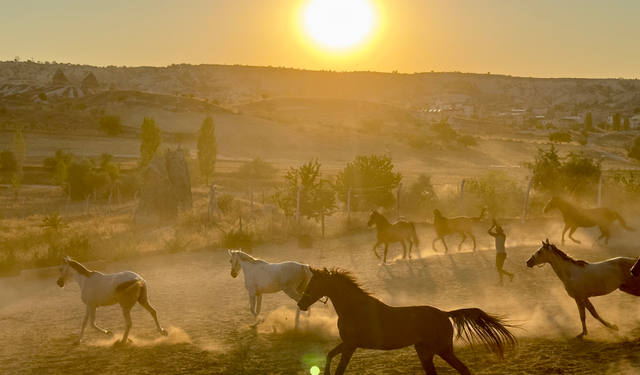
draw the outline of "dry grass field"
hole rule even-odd
[[[19,276],[0,279],[0,366],[3,374],[55,374],[72,373],[119,374],[126,373],[149,374],[308,374],[312,366],[324,367],[324,355],[339,342],[336,330],[336,315],[331,305],[314,304],[309,317],[303,314],[299,331],[294,330],[295,303],[283,294],[264,295],[262,316],[267,320],[255,330],[248,326],[252,321],[242,274],[236,279],[231,278],[227,250],[199,250],[175,254],[155,255],[108,263],[106,273],[132,269],[148,281],[151,302],[158,311],[160,322],[171,332],[167,338],[159,337],[149,314],[138,306],[133,309],[132,344],[125,347],[111,346],[125,326],[118,306],[98,309],[97,325],[115,331],[115,338],[104,337],[94,331],[88,331],[82,344],[74,345],[84,313],[78,285],[72,282],[62,291],[55,284],[55,279],[23,280]],[[512,283],[497,287],[491,238],[480,234],[478,252],[471,252],[468,244],[461,252],[435,253],[428,248],[434,232],[428,224],[417,227],[423,244],[412,260],[401,260],[398,244],[390,249],[390,262],[381,265],[370,250],[376,236],[373,230],[316,242],[312,249],[300,250],[293,243],[259,246],[252,254],[272,262],[293,260],[307,263],[314,267],[341,267],[352,271],[365,288],[390,305],[426,304],[445,310],[474,306],[495,314],[503,314],[523,327],[514,331],[519,340],[519,348],[507,352],[505,361],[500,362],[485,350],[458,344],[456,350],[460,358],[477,374],[640,374],[640,299],[618,292],[592,300],[600,314],[620,327],[620,332],[611,332],[588,316],[589,336],[583,340],[573,338],[581,331],[577,309],[550,267],[527,269],[524,262],[538,249],[541,237],[558,241],[560,222],[548,225],[507,225],[509,257],[504,267],[517,275]],[[407,348],[389,352],[357,350],[346,372],[352,374],[419,374],[422,370],[413,349]],[[563,248],[576,258],[597,261],[616,256],[637,256],[636,234],[614,232],[617,237],[606,247],[570,246]],[[436,365],[440,374],[454,374],[454,370],[438,358]],[[583,239],[592,238],[596,232],[581,230],[575,234]],[[482,233],[484,223],[476,229]]]

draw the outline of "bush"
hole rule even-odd
[[[221,196],[217,198],[218,207],[222,213],[226,215],[230,214],[234,210],[236,205],[234,203],[234,197],[228,194],[222,194]]]
[[[105,116],[100,119],[99,125],[101,129],[110,135],[117,135],[123,132],[120,116]]]
[[[277,173],[277,169],[267,162],[259,157],[257,157],[252,160],[243,162],[236,172],[238,177],[242,179],[267,179],[272,177]]]
[[[477,212],[483,207],[487,207],[494,217],[517,216],[521,214],[524,197],[524,191],[506,172],[497,170],[490,170],[483,176],[477,179],[475,178],[468,179],[465,184],[465,197],[468,202],[468,211]]]
[[[568,142],[566,143],[571,142],[572,138],[571,139],[571,134],[568,132],[555,132],[549,135],[549,140],[553,142],[559,142],[557,143]]]
[[[457,142],[461,145],[467,147],[474,147],[478,145],[477,141],[476,140],[473,136],[469,135],[462,135],[457,138]]]
[[[427,137],[417,136],[411,136],[407,141],[408,145],[412,148],[419,150],[421,150],[425,148],[429,143],[426,138]]]
[[[401,206],[403,212],[425,215],[429,215],[438,205],[438,198],[435,192],[429,175],[421,174],[416,181],[412,183],[407,192],[401,195]]]
[[[10,151],[6,150],[0,153],[0,171],[12,172],[17,170],[18,164],[14,153]]]
[[[242,232],[233,230],[224,233],[224,247],[231,249],[236,249],[244,247],[248,245],[251,246],[252,241],[253,243],[254,236],[253,232],[249,231],[244,231]]]
[[[72,199],[77,200],[83,199],[88,195],[93,194],[94,189],[101,189],[105,187],[109,184],[109,175],[105,172],[99,172],[95,171],[93,165],[89,160],[83,158],[78,160],[74,159],[69,165],[68,170],[68,183],[69,193]]]

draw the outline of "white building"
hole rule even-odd
[[[630,129],[640,129],[640,114],[637,114],[629,119],[630,125]]]

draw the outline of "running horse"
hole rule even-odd
[[[569,256],[552,244],[547,239],[538,250],[526,263],[529,268],[547,263],[551,264],[554,271],[563,283],[568,295],[575,300],[578,308],[582,325],[582,332],[576,337],[582,339],[587,333],[585,307],[593,317],[612,330],[618,331],[618,327],[606,321],[599,316],[589,298],[609,294],[618,289],[626,293],[640,297],[640,277],[635,277],[632,273],[640,274],[640,266],[634,266],[636,259],[625,257],[618,257],[596,263],[590,263],[583,260],[577,260]],[[636,271],[632,267],[639,267]]]
[[[495,353],[501,360],[506,346],[516,347],[516,337],[508,330],[511,326],[500,317],[492,316],[477,308],[469,308],[446,312],[430,306],[415,306],[393,307],[385,304],[364,290],[349,272],[339,269],[311,269],[313,275],[298,305],[303,312],[323,296],[328,297],[332,302],[338,316],[338,329],[342,341],[327,354],[324,375],[330,375],[332,357],[342,354],[335,375],[342,375],[357,348],[385,350],[398,349],[413,345],[427,375],[437,374],[433,359],[437,354],[461,374],[470,375],[469,368],[454,355],[454,326],[456,330],[455,338],[469,344],[480,343]]]
[[[437,252],[435,246],[436,240],[441,240],[445,248],[445,252],[448,252],[448,248],[445,241],[445,236],[457,233],[461,235],[462,239],[458,247],[458,251],[460,251],[462,245],[467,238],[467,235],[472,238],[474,246],[472,250],[476,251],[476,240],[473,231],[473,223],[482,220],[487,208],[483,208],[479,216],[470,218],[462,216],[459,217],[447,218],[443,216],[439,209],[434,209],[434,226],[437,236],[432,243],[432,249]]]
[[[594,242],[594,244],[603,237],[605,238],[605,244],[607,244],[610,236],[610,225],[617,219],[625,230],[630,231],[635,231],[635,229],[627,226],[625,220],[617,213],[609,209],[605,208],[584,209],[579,207],[574,206],[561,197],[555,196],[548,203],[544,208],[544,212],[546,213],[553,209],[558,208],[562,214],[565,224],[562,234],[562,244],[566,243],[564,237],[566,232],[570,229],[568,237],[575,243],[580,244],[582,243],[572,237],[573,233],[580,227],[591,227],[598,226],[600,230],[601,234]]]
[[[388,250],[389,243],[400,242],[403,248],[403,258],[407,259],[407,251],[404,239],[409,243],[409,258],[411,258],[411,250],[415,241],[417,247],[419,244],[419,240],[417,236],[414,223],[404,220],[400,220],[392,224],[390,223],[388,219],[381,214],[376,210],[372,210],[367,226],[376,225],[377,235],[377,241],[373,248],[373,250],[377,258],[380,259],[380,257],[376,250],[379,245],[384,243],[385,245],[383,262],[386,262],[386,258]]]
[[[260,259],[255,258],[239,250],[228,250],[229,255],[231,255],[231,276],[235,279],[242,270],[244,273],[245,283],[245,287],[249,294],[250,302],[250,310],[256,320],[252,327],[256,327],[265,320],[260,317],[262,299],[262,295],[266,293],[276,293],[282,291],[296,302],[300,300],[309,280],[312,276],[309,265],[294,262],[270,263]],[[299,320],[299,309],[296,314],[295,327],[297,328]]]
[[[117,303],[121,306],[126,326],[122,339],[115,344],[122,344],[127,343],[127,339],[132,323],[130,311],[137,302],[150,313],[154,320],[158,331],[164,336],[168,335],[167,331],[162,328],[158,321],[156,310],[148,302],[147,284],[143,278],[133,272],[127,271],[109,274],[89,270],[81,264],[65,255],[57,284],[60,288],[64,288],[73,275],[81,288],[81,298],[86,306],[86,313],[82,324],[82,328],[77,343],[81,343],[87,320],[94,329],[108,335],[114,334],[95,325],[95,320],[97,307],[113,305]]]

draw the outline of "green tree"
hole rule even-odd
[[[114,164],[113,159],[113,155],[105,153],[100,155],[99,164],[99,171],[108,174],[109,178],[112,183],[119,179],[120,173],[120,169],[118,165]]]
[[[372,156],[357,156],[352,163],[347,163],[347,166],[339,172],[336,182],[336,188],[338,192],[338,198],[343,202],[347,203],[349,188],[352,188],[351,207],[354,210],[359,210],[377,207],[391,207],[395,202],[395,197],[391,191],[396,188],[403,176],[399,173],[394,173],[393,168],[392,159],[387,156],[370,155]]]
[[[621,129],[621,117],[620,113],[616,113],[613,115],[612,124],[612,129],[615,131],[620,131]]]
[[[140,148],[141,154],[141,160],[140,162],[141,166],[147,166],[152,159],[158,154],[158,149],[162,141],[162,132],[156,124],[154,119],[145,117],[141,127],[141,144]]]
[[[424,215],[426,213],[432,212],[438,206],[438,198],[431,182],[431,177],[425,174],[421,174],[410,186],[405,193],[402,194],[401,201],[402,212]]]
[[[323,184],[322,175],[320,171],[321,164],[316,159],[298,168],[291,167],[285,176],[285,187],[276,191],[272,198],[279,207],[284,210],[286,216],[292,216],[296,213],[298,188],[301,188],[300,193],[300,210],[299,214],[310,219],[320,220],[324,216],[329,216],[333,214],[337,208],[335,201],[335,195],[333,189],[327,188],[327,184]]]
[[[474,212],[478,211],[483,207],[488,207],[494,217],[501,217],[507,215],[514,216],[520,214],[524,197],[524,191],[506,172],[498,170],[490,170],[482,177],[468,179],[465,184],[465,199],[469,208]]]
[[[534,180],[533,187],[537,190],[552,195],[581,195],[592,193],[597,185],[601,172],[601,164],[599,160],[586,155],[582,152],[578,153],[571,152],[565,157],[561,159],[552,143],[550,150],[538,149],[538,153],[534,158],[534,163],[525,163],[525,166],[532,172]]]
[[[101,172],[90,160],[83,158],[73,158],[67,168],[67,185],[70,190],[67,191],[73,200],[79,200],[83,199],[88,195],[93,194],[94,189],[101,190],[109,184],[109,175],[105,172]]]
[[[584,126],[584,130],[588,131],[592,131],[593,129],[593,122],[592,113],[590,112],[588,112],[585,117]]]
[[[640,137],[636,137],[628,152],[628,156],[637,160],[640,160]]]
[[[117,135],[122,133],[122,126],[120,116],[105,116],[100,119],[99,124],[101,129],[110,135]]]
[[[256,157],[250,161],[246,161],[242,163],[237,172],[237,177],[244,179],[264,179],[271,178],[278,170],[260,157]]]
[[[627,118],[625,118],[623,122],[622,129],[624,131],[628,131],[630,128],[630,120],[627,116]]]
[[[213,118],[208,114],[201,127],[197,143],[199,168],[201,176],[205,178],[206,184],[209,185],[209,180],[212,176],[214,172],[217,156],[217,143],[215,133],[215,126]]]

